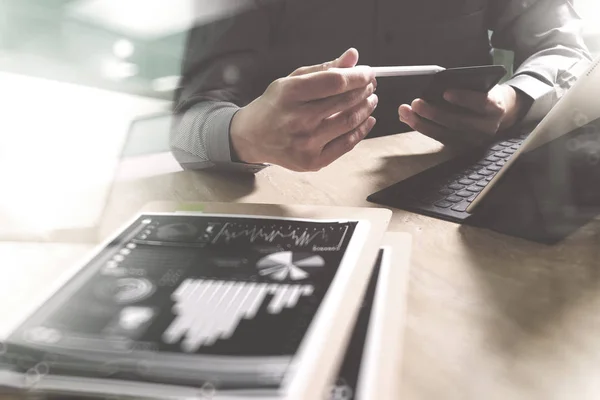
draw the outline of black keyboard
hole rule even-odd
[[[373,202],[452,220],[463,220],[470,215],[466,210],[515,152],[519,149],[527,135],[523,135],[518,137],[501,139],[489,145],[484,150],[480,149],[438,165],[382,190],[369,196],[368,200]]]

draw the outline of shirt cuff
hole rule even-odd
[[[520,122],[525,123],[538,122],[543,119],[546,115],[556,103],[556,92],[554,87],[528,74],[520,74],[513,77],[505,83],[522,92],[531,98],[532,103],[529,109]]]
[[[240,109],[237,107],[224,107],[211,116],[211,128],[212,132],[208,135],[207,142],[207,154],[209,160],[222,169],[227,169],[228,164],[235,169],[244,169],[253,172],[257,172],[269,165],[267,164],[251,164],[242,162],[233,157],[235,152],[232,152],[230,136],[230,126],[234,115]]]
[[[236,107],[223,107],[216,111],[211,116],[211,123],[210,127],[211,131],[207,136],[207,155],[209,160],[216,163],[227,162],[232,162],[229,140],[229,128],[234,114],[240,109]]]

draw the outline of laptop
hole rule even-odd
[[[507,173],[516,163],[543,147],[570,133],[587,129],[596,122],[600,131],[600,59],[596,59],[587,69],[572,88],[568,90],[542,121],[532,130],[515,130],[501,134],[491,143],[479,148],[471,149],[466,153],[410,177],[369,196],[368,201],[454,222],[464,222],[473,216],[484,201]]]

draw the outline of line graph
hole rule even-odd
[[[223,225],[219,231],[214,237],[211,243],[216,244],[222,243],[228,244],[238,239],[244,239],[253,244],[258,242],[283,244],[281,242],[289,244],[297,247],[307,247],[317,242],[321,247],[327,247],[339,250],[342,244],[348,230],[348,225],[341,225],[334,227],[330,226],[324,227],[298,227],[288,226],[287,229],[283,226],[266,226],[248,225],[228,222]]]

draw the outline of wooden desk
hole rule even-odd
[[[390,230],[411,232],[414,239],[405,344],[405,363],[402,377],[403,399],[595,399],[600,398],[600,279],[600,223],[596,220],[560,244],[552,247],[532,243],[488,231],[445,222],[395,209]],[[374,206],[365,200],[367,195],[450,157],[451,151],[418,134],[411,133],[365,141],[352,152],[325,169],[315,173],[296,173],[272,166],[254,176],[240,176],[193,171],[171,173],[114,184],[105,216],[106,232],[151,200],[217,201],[355,206]]]
[[[395,209],[390,229],[409,232],[414,236],[405,343],[404,369],[401,375],[403,399],[528,399],[596,399],[600,398],[600,278],[600,223],[594,221],[560,244],[550,247],[508,237],[488,231],[441,221]],[[374,206],[364,200],[367,195],[450,157],[452,152],[417,134],[411,133],[365,141],[352,152],[321,172],[300,174],[272,167],[254,176],[240,176],[194,171],[156,173],[152,176],[120,181],[113,186],[103,221],[100,239],[147,203],[162,200],[189,201],[217,201],[355,206]]]

